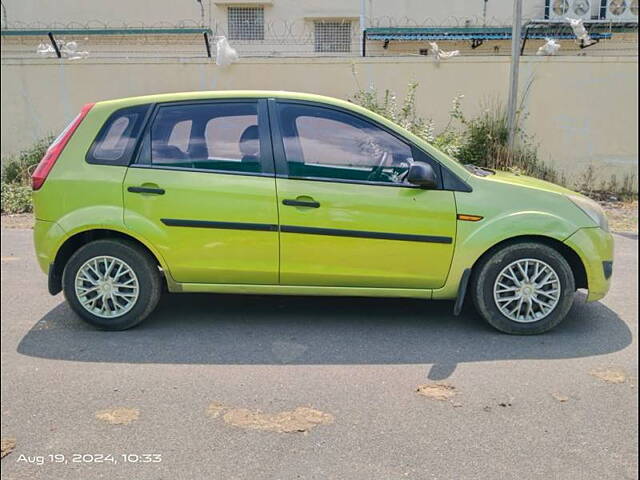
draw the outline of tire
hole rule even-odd
[[[544,333],[554,328],[565,318],[574,301],[575,281],[571,267],[562,255],[554,249],[544,244],[532,242],[523,242],[509,245],[489,254],[475,267],[471,281],[471,293],[476,310],[489,324],[498,330],[507,334],[528,335]],[[528,277],[524,276],[521,269],[526,270]],[[531,289],[531,285],[540,287]],[[538,271],[538,277],[533,278]]]
[[[64,268],[62,280],[64,296],[71,307],[80,317],[88,323],[103,330],[125,330],[138,324],[146,318],[156,307],[162,292],[162,280],[156,261],[150,254],[133,243],[123,240],[97,240],[85,245],[73,254]],[[105,276],[106,270],[111,264],[109,275]],[[103,309],[103,298],[107,298],[106,304]],[[100,276],[96,275],[96,268]],[[83,301],[88,307],[83,306]]]

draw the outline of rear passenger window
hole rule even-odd
[[[88,163],[94,163],[110,165],[127,165],[130,163],[145,115],[149,107],[147,104],[141,106],[131,107],[120,110],[111,115],[100,131],[87,156]]]
[[[252,173],[260,173],[262,169],[257,103],[253,102],[237,102],[164,106],[160,107],[151,128],[151,164],[160,167],[201,169],[225,172]]]

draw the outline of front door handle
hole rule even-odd
[[[289,199],[285,199],[281,202],[285,205],[290,206],[306,207],[313,208],[318,208],[320,207],[320,203],[314,200],[305,200]]]
[[[134,186],[130,186],[127,190],[132,193],[145,193],[150,194],[163,195],[165,192],[165,190],[161,188],[148,187]]]

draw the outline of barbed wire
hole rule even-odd
[[[73,30],[86,32],[73,34],[57,33],[55,37],[65,41],[75,41],[94,58],[111,58],[134,57],[139,58],[201,57],[206,54],[201,33],[180,34],[179,29],[202,29],[201,22],[191,19],[182,19],[171,22],[106,22],[99,20],[60,22],[10,22],[8,30]],[[229,37],[230,43],[242,57],[286,56],[357,56],[361,54],[361,34],[358,20],[305,20],[273,19],[260,23],[261,37],[255,40],[235,39],[229,35],[228,20],[212,18],[209,27],[212,34],[212,41],[221,36]],[[611,37],[601,39],[597,45],[583,49],[572,39],[569,23],[550,23],[545,25],[545,33],[551,38],[563,37],[558,55],[638,55],[638,23],[626,25],[626,32],[616,32],[612,23],[604,22],[597,25],[598,31],[611,33]],[[494,17],[486,18],[478,16],[449,16],[442,19],[381,16],[366,19],[367,28],[416,28],[507,27],[509,23],[508,19]],[[501,56],[510,54],[510,39],[487,39],[479,45],[470,41],[441,39],[436,41],[446,50],[460,50],[461,56],[484,55]],[[367,56],[411,56],[428,54],[429,45],[427,39],[421,40],[384,42],[379,40],[368,40]],[[45,33],[41,35],[2,36],[2,58],[38,58],[36,51],[38,44],[50,42]],[[343,43],[339,49],[318,49],[316,26],[323,23],[330,25],[350,25],[350,29],[336,29],[336,36]],[[522,55],[533,55],[545,41],[535,37],[528,41]],[[122,30],[122,34],[95,35],[94,30]],[[166,33],[145,33],[146,29],[169,29]],[[331,37],[323,30],[323,41],[331,42]],[[136,35],[126,34],[125,30],[136,30]]]
[[[133,21],[114,21],[108,22],[98,19],[88,20],[84,22],[74,21],[65,22],[55,21],[34,21],[30,22],[18,21],[9,21],[6,28],[14,30],[47,29],[53,30],[76,29],[134,29],[183,28],[209,28],[213,29],[227,24],[227,18],[212,17],[204,26],[201,21],[193,19],[179,19],[172,22],[164,21],[151,22]],[[499,17],[493,16],[485,18],[478,15],[455,16],[451,15],[440,18],[426,17],[421,19],[407,16],[395,17],[391,16],[365,17],[365,26],[370,27],[412,27],[416,28],[425,27],[440,27],[489,26],[498,27],[511,25],[511,17]],[[352,19],[326,19],[310,20],[273,18],[264,22],[265,31],[282,32],[292,32],[307,28],[316,21],[338,22],[353,23]],[[525,23],[533,18],[524,18]],[[359,19],[354,22],[359,23]]]
[[[109,23],[101,20],[96,19],[83,22],[73,21],[65,22],[53,21],[49,22],[35,21],[31,22],[15,21],[9,21],[6,30],[60,30],[83,29],[89,30],[106,29],[149,29],[168,28],[172,29],[179,28],[202,28],[201,23],[191,19],[178,20],[174,22],[161,21],[152,23],[147,23],[138,21],[132,22],[125,21]]]

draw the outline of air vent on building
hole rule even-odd
[[[602,0],[601,13],[604,9],[604,18],[608,20],[624,22],[638,22],[639,3],[638,0]]]
[[[564,20],[568,17],[577,19],[590,20],[592,17],[592,4],[590,0],[545,0],[545,18],[553,20]]]

